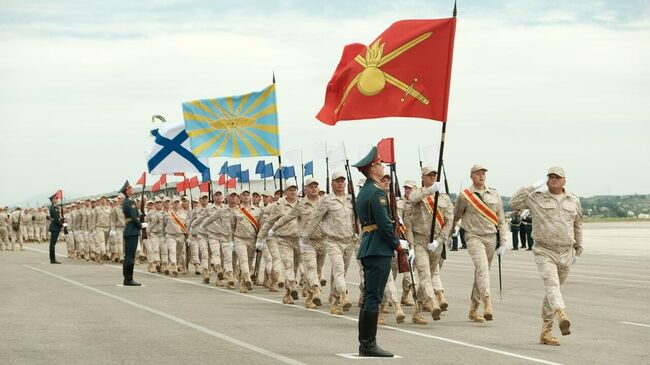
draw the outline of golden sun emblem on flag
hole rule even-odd
[[[354,85],[363,96],[374,96],[381,92],[385,87],[387,82],[403,91],[405,95],[401,98],[401,102],[405,101],[406,96],[411,96],[425,105],[429,105],[429,100],[423,95],[415,89],[414,85],[418,81],[416,77],[410,85],[409,85],[382,70],[381,67],[399,56],[403,53],[430,37],[433,32],[427,32],[399,47],[386,55],[383,54],[385,43],[381,43],[381,38],[376,41],[367,49],[365,58],[358,54],[354,60],[364,67],[364,70],[357,74],[347,87],[341,100],[334,113],[337,113],[346,100]]]

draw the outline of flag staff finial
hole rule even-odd
[[[272,83],[274,84],[276,83],[274,71],[273,70],[272,77]]]
[[[454,1],[453,16],[454,17],[458,16],[457,15],[457,9],[456,0]]]

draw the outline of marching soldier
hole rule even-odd
[[[44,241],[44,237],[46,236],[44,229],[45,224],[47,215],[44,211],[44,208],[37,208],[34,214],[35,219],[34,224],[34,236],[36,241],[40,243]]]
[[[440,320],[440,313],[447,310],[448,303],[444,295],[444,290],[440,277],[440,264],[443,247],[450,235],[453,219],[453,205],[448,195],[441,192],[444,187],[443,182],[437,182],[437,172],[433,167],[425,166],[422,170],[423,187],[410,192],[409,199],[412,205],[410,224],[407,222],[409,241],[414,242],[415,256],[415,265],[417,269],[420,284],[417,291],[419,304],[413,317],[413,323],[426,324],[421,317],[420,308],[429,306],[434,321]],[[432,241],[430,239],[436,192],[438,193],[438,205],[435,214],[435,235]]]
[[[302,232],[301,239],[303,244],[310,245],[315,232],[322,231],[325,235],[324,243],[332,265],[332,275],[331,290],[330,313],[340,315],[349,310],[352,305],[347,298],[347,288],[345,278],[350,261],[355,249],[355,244],[358,239],[355,230],[354,208],[350,197],[346,191],[346,178],[343,172],[335,172],[332,176],[332,193],[324,197],[316,207],[310,221]]]
[[[249,290],[252,290],[252,282],[250,272],[254,267],[252,266],[255,255],[255,245],[258,232],[260,228],[260,222],[262,213],[261,209],[251,204],[251,195],[249,191],[244,189],[241,194],[241,204],[239,208],[235,210],[235,216],[234,243],[240,269],[240,292],[245,293]]]
[[[94,247],[94,254],[95,252],[94,261],[100,265],[102,256],[101,245],[101,240],[97,236],[97,203],[96,199],[92,199],[90,202],[89,216],[88,218],[89,236],[89,240]]]
[[[61,217],[57,204],[59,199],[56,193],[49,197],[51,204],[49,209],[49,213],[51,220],[49,229],[51,233],[49,248],[49,256],[51,264],[62,264],[56,260],[55,253],[55,247],[61,230],[64,226]],[[64,224],[67,226],[67,223]]]
[[[6,208],[0,207],[0,251],[5,250],[9,250],[10,241],[9,236],[9,232],[11,224],[11,219],[8,213]]]
[[[109,260],[108,251],[110,251],[110,245],[109,240],[110,236],[111,216],[111,209],[108,205],[107,197],[102,196],[99,201],[99,206],[95,207],[96,215],[96,229],[95,238],[98,243],[102,255],[101,259]]]
[[[535,238],[536,243],[532,249],[537,267],[544,282],[546,293],[542,305],[542,314],[543,324],[539,343],[556,346],[560,344],[559,340],[552,335],[553,320],[557,319],[562,335],[570,335],[570,321],[564,311],[566,307],[560,289],[568,277],[571,266],[577,262],[583,251],[582,244],[582,210],[579,198],[574,194],[565,190],[566,176],[564,169],[556,166],[550,168],[545,179],[533,185],[519,189],[511,199],[512,208],[529,209],[534,226]],[[545,184],[549,191],[539,191]]]
[[[213,203],[208,205],[208,217],[215,216],[216,221],[214,223],[206,225],[206,228],[208,232],[208,245],[211,254],[210,259],[210,266],[211,270],[217,273],[217,279],[216,286],[222,286],[221,280],[225,279],[222,264],[221,245],[222,241],[226,246],[229,241],[230,243],[230,238],[220,234],[221,227],[220,226],[221,221],[216,217],[220,217],[221,210],[226,209],[223,205],[221,191],[216,191],[213,195]]]
[[[368,155],[354,165],[367,179],[358,196],[355,207],[364,233],[357,257],[361,261],[364,274],[365,294],[359,317],[359,356],[382,357],[392,357],[393,354],[382,349],[377,344],[376,339],[379,305],[390,273],[392,256],[394,251],[408,250],[409,244],[405,241],[401,241],[394,235],[394,227],[389,215],[387,195],[378,184],[380,180],[384,175],[384,168],[381,164],[381,159],[377,152],[377,148],[373,147]],[[413,252],[409,250],[408,255],[411,262],[414,256]]]
[[[179,257],[178,251],[182,252],[184,249],[185,242],[189,234],[187,226],[187,212],[181,207],[181,199],[178,197],[174,197],[172,201],[172,208],[170,211],[163,213],[163,221],[166,244],[168,255],[169,265],[171,269],[171,275],[175,277],[178,275],[178,265],[177,261]],[[169,270],[165,270],[165,274],[169,274]]]
[[[227,199],[229,205],[218,208],[214,206],[206,212],[205,217],[201,224],[202,229],[206,230],[209,234],[210,247],[212,251],[212,260],[213,269],[217,274],[216,286],[222,286],[222,280],[226,279],[226,288],[230,289],[234,289],[233,263],[234,239],[235,217],[238,201],[238,193],[234,190],[229,192]]]
[[[323,243],[324,235],[321,228],[312,232],[311,239],[307,243],[299,239],[298,246],[300,251],[298,255],[304,267],[304,272],[303,276],[307,282],[303,286],[307,292],[307,296],[305,300],[305,308],[314,309],[321,304],[321,292],[319,283],[320,279],[318,274],[317,265],[317,251],[324,250]],[[295,223],[296,233],[300,232],[304,232],[315,209],[321,200],[318,194],[319,190],[318,182],[314,179],[310,177],[305,184],[306,196],[298,200],[295,206],[274,223],[269,233],[279,231],[286,225]],[[285,245],[289,244],[286,240]],[[287,250],[284,254],[288,254]]]
[[[16,243],[20,246],[20,250],[23,251],[23,218],[24,216],[21,208],[18,207],[12,212],[11,217],[12,230],[14,233],[14,239],[12,242],[12,252],[14,249],[14,244]]]
[[[298,295],[295,278],[300,260],[300,253],[298,231],[298,222],[294,219],[283,225],[275,232],[272,228],[276,222],[286,215],[287,215],[298,205],[297,194],[297,184],[288,182],[285,187],[285,197],[281,197],[273,207],[268,219],[264,223],[258,235],[258,240],[262,241],[268,237],[277,239],[277,243],[284,271],[284,278],[285,294],[282,301],[285,304],[294,304],[294,300],[298,300]]]
[[[152,273],[155,272],[164,272],[166,269],[166,262],[161,262],[160,242],[164,239],[163,214],[162,207],[162,201],[160,198],[156,197],[153,202],[153,209],[149,210],[145,219],[148,224],[148,236],[146,249],[147,253],[148,267],[148,271]]]
[[[404,198],[397,198],[397,208],[399,217],[405,222],[405,218],[411,215],[412,204],[409,200],[409,197],[412,191],[417,188],[416,182],[411,180],[406,180],[403,187],[404,191]],[[402,293],[400,303],[405,306],[413,306],[414,304],[411,299],[409,294],[413,284],[411,281],[411,275],[408,273],[402,273]],[[398,271],[397,260],[393,258],[392,263],[392,267],[393,279],[395,280],[397,275],[400,275]],[[408,230],[411,227],[407,227]]]
[[[125,218],[126,218],[122,209],[123,202],[124,198],[123,194],[119,194],[115,203],[115,205],[112,211],[111,220],[111,224],[113,228],[114,232],[113,239],[113,248],[114,256],[113,261],[123,263],[124,261],[124,246],[123,233],[126,225]]]
[[[506,227],[502,201],[500,195],[495,189],[485,186],[485,182],[487,169],[480,165],[474,165],[470,170],[470,176],[474,185],[463,190],[457,200],[454,210],[454,227],[458,220],[462,219],[461,228],[465,230],[465,238],[468,252],[474,263],[475,269],[474,282],[471,297],[471,306],[468,319],[481,323],[493,319],[492,307],[490,293],[489,269],[495,252],[499,255],[505,254],[506,232]],[[484,312],[483,317],[477,312],[482,301],[484,305]]]
[[[169,249],[167,246],[167,241],[165,235],[164,229],[165,219],[165,215],[170,211],[171,207],[171,198],[164,195],[160,193],[159,198],[162,202],[162,208],[159,212],[160,216],[161,231],[160,236],[158,240],[159,253],[159,257],[161,265],[160,270],[169,276],[171,265],[168,255]],[[175,248],[173,252],[176,252]]]
[[[141,229],[147,228],[147,223],[141,223],[139,219],[140,215],[135,202],[130,198],[133,194],[133,189],[127,180],[119,191],[125,196],[122,206],[122,211],[125,217],[125,224],[123,236],[124,238],[124,259],[123,268],[124,286],[140,286],[141,284],[133,280],[133,276],[135,261],[135,256]]]
[[[256,250],[260,250],[264,253],[265,272],[268,277],[266,281],[266,285],[270,292],[275,292],[279,291],[279,287],[284,287],[284,279],[283,268],[276,237],[268,237],[264,240],[261,240],[258,233],[258,239],[256,243]],[[261,227],[268,220],[271,212],[276,204],[274,201],[274,195],[271,191],[266,191],[262,194],[263,200]]]
[[[209,283],[210,276],[209,269],[209,258],[208,245],[209,233],[206,228],[207,227],[202,226],[203,221],[209,216],[209,197],[207,193],[201,193],[199,199],[199,203],[191,212],[191,217],[189,221],[190,232],[193,238],[190,242],[191,261],[194,265],[196,275],[203,275],[203,282],[207,284]],[[201,269],[199,272],[199,266]]]
[[[70,214],[70,226],[71,230],[72,230],[70,234],[73,238],[74,244],[74,254],[75,258],[79,260],[83,258],[84,248],[81,227],[81,211],[80,213],[81,205],[79,202],[76,202],[73,209]]]

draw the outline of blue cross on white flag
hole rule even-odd
[[[197,158],[190,150],[190,145],[187,133],[185,131],[185,124],[182,122],[178,123],[165,123],[159,128],[151,131],[152,136],[155,137],[153,145],[147,156],[147,165],[150,174],[159,174],[179,172],[188,173],[201,173],[208,168],[208,158]]]

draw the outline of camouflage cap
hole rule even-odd
[[[547,176],[554,174],[563,178],[565,178],[565,172],[563,168],[558,166],[553,166],[548,169]]]
[[[479,164],[476,164],[472,166],[470,170],[470,174],[471,174],[477,171],[488,171],[488,169],[483,166]]]

